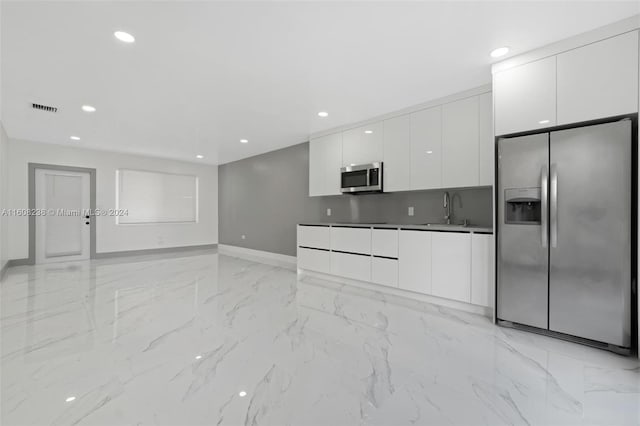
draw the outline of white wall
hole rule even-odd
[[[2,216],[1,211],[8,206],[8,172],[7,168],[8,164],[7,158],[8,144],[8,138],[1,122],[0,123],[0,271],[4,267],[9,258],[8,246],[8,217]]]
[[[92,168],[96,168],[96,209],[116,208],[116,169],[123,168],[197,175],[199,179],[199,219],[198,223],[168,224],[140,224],[116,225],[115,217],[96,217],[96,253],[102,253],[120,251],[213,244],[218,242],[218,167],[214,166],[132,155],[16,140],[9,140],[8,147],[9,196],[8,208],[28,208],[28,163],[39,163]],[[9,259],[22,259],[28,257],[28,219],[24,217],[9,217]]]

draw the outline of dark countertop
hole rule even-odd
[[[378,223],[367,223],[313,222],[307,222],[298,224],[304,226],[327,226],[346,227],[367,228],[390,229],[420,230],[435,231],[463,232],[474,233],[493,233],[493,229],[490,227],[481,227],[473,225],[466,226],[460,225],[432,224],[428,225],[422,224],[400,224]]]

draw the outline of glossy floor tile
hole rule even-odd
[[[12,268],[1,286],[1,424],[6,425],[158,425],[499,425],[640,424],[640,365],[638,360],[537,335],[496,327],[487,318],[309,278],[299,281],[294,271],[212,253],[178,258],[118,260]]]

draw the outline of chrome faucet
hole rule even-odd
[[[443,206],[446,212],[444,218],[446,220],[446,224],[451,224],[451,203],[450,196],[448,191],[445,191],[444,193]]]

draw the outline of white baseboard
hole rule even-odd
[[[276,253],[264,251],[245,248],[231,245],[219,244],[218,247],[218,253],[238,257],[250,260],[285,268],[291,270],[296,271],[297,265],[297,258],[293,256],[284,255]]]
[[[378,284],[341,277],[302,269],[298,269],[298,274],[302,279],[306,276],[348,285],[359,288],[380,292],[407,299],[415,300],[467,312],[484,316],[491,318],[493,309],[489,307],[480,306],[467,303],[414,292]]]

